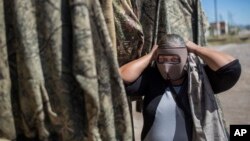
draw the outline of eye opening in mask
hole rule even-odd
[[[163,54],[159,54],[157,57],[157,63],[161,64],[165,63],[172,64],[179,64],[181,61],[181,57],[180,59],[179,55],[173,54],[169,54],[167,55]]]

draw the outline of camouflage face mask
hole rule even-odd
[[[157,51],[157,66],[162,77],[167,80],[177,80],[183,77],[185,73],[184,66],[186,65],[187,59],[187,48],[185,47],[170,47],[166,48],[158,48]]]

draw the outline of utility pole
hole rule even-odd
[[[218,16],[217,11],[217,0],[214,0],[214,4],[215,16],[215,26],[216,24],[215,29],[215,35],[219,35],[219,26],[218,19],[217,14]]]
[[[228,29],[229,35],[231,33],[232,23],[232,14],[229,10],[227,14],[228,16]]]

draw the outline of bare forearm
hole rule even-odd
[[[235,58],[228,54],[214,50],[214,49],[203,47],[201,47],[191,42],[188,42],[187,44],[189,51],[193,52],[203,59],[203,60],[211,69],[215,71],[229,63],[236,59]]]
[[[119,68],[120,75],[125,83],[131,83],[135,81],[141,74],[144,70],[150,63],[152,58],[152,54],[150,54],[152,53],[148,54],[140,58],[130,62],[126,64]]]
[[[234,60],[236,59],[231,56],[227,54],[222,53],[209,48],[200,48],[196,50],[197,55],[201,57],[204,61],[211,69],[215,71],[229,63],[233,61]]]

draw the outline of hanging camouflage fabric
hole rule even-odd
[[[19,1],[12,1],[4,0],[4,7],[1,0],[0,5],[4,11],[0,11],[0,28],[1,34],[0,39],[0,59],[0,93],[4,100],[0,105],[1,116],[0,121],[0,140],[5,139],[21,141],[30,139],[43,141],[47,140],[60,141],[83,141],[87,140],[102,141],[132,140],[132,132],[130,115],[128,108],[128,104],[122,81],[119,76],[118,69],[118,65],[112,45],[109,31],[113,31],[111,25],[108,30],[104,17],[104,7],[102,10],[99,0],[73,0],[69,2],[66,0],[35,1],[31,0]],[[112,3],[107,1],[101,1],[103,6],[112,7]],[[7,36],[7,45],[6,47],[5,33]],[[7,54],[9,54],[9,64],[8,66]],[[8,73],[10,69],[11,82]]]
[[[162,0],[158,1],[161,2],[160,7],[158,33],[158,40],[164,35],[173,33],[178,34],[185,38],[198,43],[205,46],[205,30],[207,22],[203,12],[201,8],[200,1],[198,0],[187,0],[189,1],[183,0]],[[141,21],[143,28],[145,39],[145,45],[143,50],[143,54],[144,54],[150,51],[152,43],[153,34],[156,8],[156,1],[143,0],[142,4]]]
[[[4,8],[3,1],[0,1],[0,140],[2,136],[3,137],[10,139],[16,138],[15,137],[15,127],[12,113],[11,98],[10,92],[11,88],[11,84],[10,80],[9,69],[8,64],[9,66],[8,59],[8,55],[6,41],[6,37],[5,33],[6,27],[5,29],[4,14]]]
[[[139,19],[133,10],[132,4],[130,0],[113,0],[114,11],[115,21],[116,32],[117,42],[117,53],[119,64],[122,65],[141,56],[141,52],[143,45],[144,41],[142,28]]]

